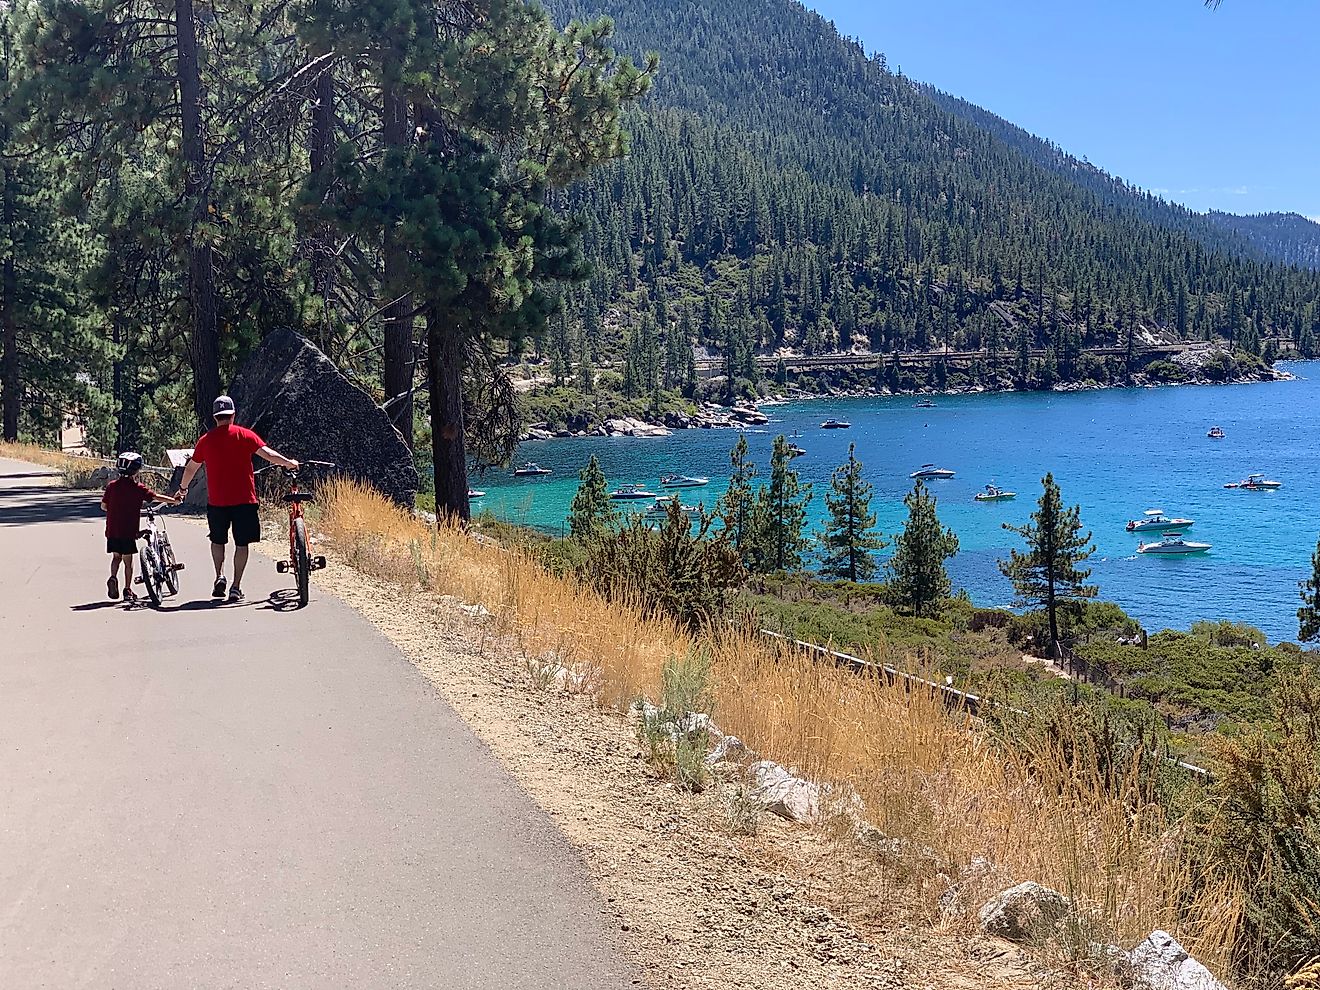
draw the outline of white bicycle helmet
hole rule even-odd
[[[136,452],[129,451],[120,453],[117,462],[117,468],[121,475],[130,476],[136,473],[142,468],[144,461],[142,455]]]

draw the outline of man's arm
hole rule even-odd
[[[256,455],[269,462],[295,471],[299,469],[300,463],[296,460],[287,458],[269,446],[263,446],[256,451]]]
[[[200,463],[190,457],[185,466],[183,474],[176,495],[181,498],[185,496],[193,479],[201,467]]]

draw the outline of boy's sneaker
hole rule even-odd
[[[237,603],[245,600],[245,596],[239,586],[235,585],[230,590],[228,600],[232,603]]]
[[[222,576],[215,581],[212,593],[212,597],[216,599],[224,599],[226,595],[227,583],[226,579]]]
[[[123,590],[122,597],[125,602],[134,602],[139,598],[131,588],[126,586]]]
[[[107,581],[107,588],[109,600],[118,600],[120,596],[119,584],[117,575],[111,575]]]

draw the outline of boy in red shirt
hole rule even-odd
[[[111,572],[107,582],[108,598],[118,600],[120,596],[118,574],[121,561],[124,565],[125,579],[122,595],[125,601],[132,601],[137,597],[132,589],[133,575],[133,558],[137,551],[136,542],[141,529],[140,511],[143,505],[153,501],[163,501],[178,504],[179,498],[172,496],[162,495],[137,481],[135,476],[143,465],[143,456],[134,452],[123,452],[118,459],[119,478],[107,485],[100,505],[106,513],[106,537],[107,553],[111,554]]]

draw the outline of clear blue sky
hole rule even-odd
[[[869,51],[884,51],[891,68],[982,106],[1114,174],[1197,210],[1214,208],[1234,212],[1294,211],[1320,219],[1320,3],[1315,0],[1227,0],[1215,11],[1194,0],[806,0],[844,34],[859,39]]]

